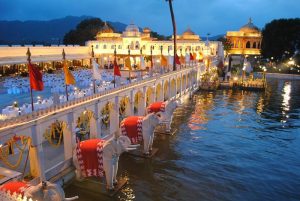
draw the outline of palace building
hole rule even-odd
[[[248,23],[245,25],[241,27],[239,31],[228,31],[226,35],[226,38],[230,40],[233,46],[229,52],[229,54],[242,55],[260,55],[262,36],[260,29],[254,25],[251,18],[250,18]]]
[[[97,40],[87,41],[86,46],[88,46],[90,51],[93,49],[96,57],[101,66],[113,61],[114,55],[115,50],[120,63],[122,63],[124,57],[130,56],[132,60],[138,64],[140,55],[147,56],[152,55],[154,58],[154,62],[160,62],[156,58],[160,58],[161,55],[167,56],[169,55],[173,55],[173,42],[172,40],[173,36],[168,40],[161,41],[156,39],[151,36],[151,29],[147,27],[140,31],[139,27],[132,23],[128,25],[123,33],[115,33],[106,23],[101,31],[97,34],[96,39]],[[201,54],[204,56],[212,55],[214,56],[223,51],[223,48],[221,43],[217,41],[213,41],[205,42],[189,28],[181,35],[177,35],[177,53],[179,56],[188,54],[196,52],[198,56]]]
[[[0,46],[0,76],[18,73],[20,73],[27,70],[27,62],[26,57],[27,48],[30,48],[31,54],[31,61],[36,64],[45,71],[59,69],[62,67],[62,50],[64,50],[66,54],[66,58],[70,66],[91,66],[91,61],[92,49],[93,49],[96,61],[99,63],[101,68],[103,68],[113,62],[114,58],[114,53],[116,50],[116,53],[118,64],[124,64],[124,58],[130,56],[131,62],[138,70],[141,57],[142,56],[146,57],[152,55],[153,66],[159,66],[161,55],[169,56],[173,55],[173,43],[172,38],[162,41],[152,37],[151,34],[151,29],[147,27],[142,30],[139,27],[132,23],[128,25],[123,33],[116,33],[106,23],[98,34],[95,36],[95,40],[87,41],[85,46],[61,45],[42,46],[38,45],[12,46]],[[189,28],[180,35],[177,36],[177,53],[180,57],[190,53],[196,53],[198,58],[199,57],[223,55],[223,47],[221,42],[217,41],[202,41],[200,37]],[[150,67],[149,61],[146,61],[146,66]]]

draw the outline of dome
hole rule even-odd
[[[114,33],[113,29],[108,26],[106,22],[105,23],[101,30],[100,29],[100,33]]]
[[[144,33],[151,33],[151,29],[147,27],[146,26],[143,30]]]
[[[134,24],[132,23],[128,25],[125,30],[127,32],[139,32],[139,28]]]
[[[241,27],[240,31],[248,33],[251,33],[260,32],[259,28],[255,26],[252,22],[252,19],[250,18],[248,23],[245,25]]]
[[[195,33],[189,28],[187,28],[187,30],[183,32],[182,36],[183,35],[185,36],[188,35],[195,35]]]

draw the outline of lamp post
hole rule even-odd
[[[150,48],[150,52],[151,58],[150,56],[151,61],[150,59],[150,63],[151,67],[150,65],[151,69],[150,67],[151,76],[152,76],[153,70],[153,52],[154,46],[151,45]]]
[[[131,63],[130,61],[129,72],[129,81],[131,84],[131,70],[132,66],[131,68]],[[130,60],[130,47],[128,44],[128,50],[129,62]]]
[[[67,66],[65,66],[66,58],[65,59],[66,55],[64,50],[63,48],[62,55],[64,66],[65,69]],[[68,102],[68,86],[69,85],[65,84],[66,99]]]
[[[96,80],[94,76],[93,81],[93,89],[94,95],[96,92],[96,82],[95,84]],[[93,45],[91,46],[92,48],[91,55],[93,61],[94,59],[94,55],[95,57],[94,52],[94,50]]]
[[[31,53],[29,48],[28,48],[26,53],[27,57],[28,65],[32,65],[30,64],[31,60]],[[32,88],[30,85],[30,93],[31,99],[32,113],[34,111],[33,96]],[[30,70],[29,68],[28,70]]]
[[[161,44],[160,48],[161,54],[161,59],[162,61],[163,53],[163,47]],[[161,62],[160,64],[160,69],[161,73],[160,71],[161,75],[163,71],[163,67]]]
[[[116,55],[117,51],[116,53],[116,48],[115,46],[114,53],[114,65],[116,64],[115,60],[116,62]],[[115,74],[115,65],[114,67],[114,89],[116,87],[116,83]]]
[[[174,49],[174,53],[173,57],[174,55],[173,64],[173,71],[176,71],[176,63],[175,59],[177,50],[176,47],[176,42],[177,38],[176,35],[177,37],[176,32],[176,25],[175,18],[173,10],[172,1],[174,0],[165,0],[168,1],[169,5],[170,11],[172,22],[173,30],[173,34],[174,38],[173,39]]]

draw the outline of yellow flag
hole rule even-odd
[[[168,62],[167,58],[163,55],[161,55],[161,66],[167,67],[168,66]]]
[[[130,57],[126,57],[125,60],[125,67],[126,67],[130,70],[132,70]]]
[[[194,51],[193,56],[194,60],[197,60],[197,53],[195,52]]]
[[[65,76],[65,84],[68,85],[74,85],[76,82],[72,74],[68,68],[67,61],[64,61],[64,66],[63,68]]]
[[[183,64],[185,63],[185,58],[182,54],[180,57],[180,63]]]

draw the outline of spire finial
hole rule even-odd
[[[66,55],[63,47],[62,56],[64,61],[66,59]]]
[[[29,47],[28,48],[26,53],[27,57],[27,59],[30,63],[31,57],[31,53]]]
[[[249,20],[249,24],[252,23],[252,18],[250,16]]]

